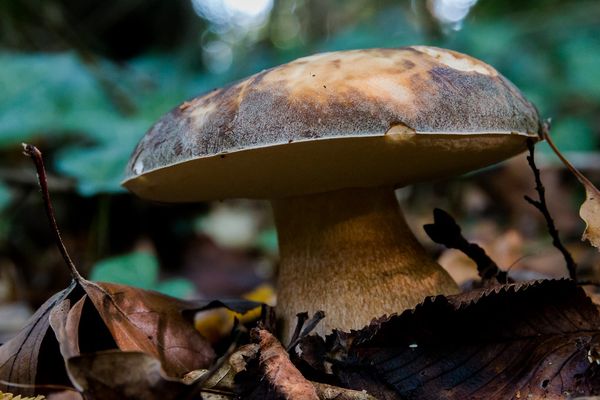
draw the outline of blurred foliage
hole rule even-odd
[[[11,203],[12,195],[11,191],[8,186],[2,183],[0,183],[0,212],[7,206]]]
[[[86,196],[120,191],[119,183],[126,160],[138,139],[159,116],[183,100],[240,77],[312,52],[367,47],[389,47],[427,43],[451,48],[471,54],[492,64],[524,91],[538,106],[543,116],[552,116],[558,121],[568,113],[569,123],[556,130],[557,142],[578,140],[577,150],[595,150],[600,92],[600,6],[597,2],[566,1],[545,3],[542,9],[537,2],[501,14],[486,2],[477,3],[460,30],[441,33],[431,28],[432,18],[426,7],[410,6],[408,2],[319,2],[282,0],[274,5],[269,19],[251,32],[216,26],[210,21],[195,20],[199,32],[197,41],[182,41],[168,51],[145,52],[120,62],[92,52],[96,49],[80,39],[71,42],[63,37],[50,47],[57,51],[50,53],[37,49],[7,48],[0,53],[0,149],[14,148],[15,143],[45,136],[67,142],[57,153],[54,166],[57,172],[75,179],[79,193]],[[30,5],[39,11],[36,18],[52,19],[54,12],[64,17],[46,23],[60,33],[65,30],[86,31],[83,25],[64,27],[75,6],[69,1],[53,1],[45,14],[41,13],[45,7]],[[26,27],[19,31],[14,20],[28,17],[16,14],[14,2],[9,1],[0,6],[1,19],[14,29],[5,29],[0,43],[20,45],[19,35],[33,35]],[[233,52],[232,58],[214,74],[195,59],[202,56],[205,64],[214,65],[205,52],[207,44],[221,44],[221,52]],[[102,13],[125,12],[109,1]],[[145,7],[130,1],[129,12],[140,13]],[[88,37],[96,33],[91,29],[81,37]],[[164,24],[152,27],[160,32]],[[218,61],[221,55],[209,53]],[[186,12],[194,16],[190,6]]]
[[[490,63],[511,80],[538,106],[542,116],[554,118],[553,137],[565,151],[596,155],[600,130],[600,2],[567,0],[505,2],[479,1],[450,23],[435,12],[435,4],[451,4],[451,0],[374,1],[312,0],[246,1],[200,0],[196,1],[78,0],[5,0],[0,3],[0,228],[0,257],[8,257],[26,271],[38,268],[47,261],[28,266],[35,251],[41,252],[52,243],[38,221],[19,207],[34,194],[35,184],[28,161],[19,156],[19,142],[32,141],[46,151],[54,192],[62,193],[57,206],[59,218],[74,232],[88,231],[72,240],[81,253],[76,256],[89,265],[112,255],[133,250],[139,238],[152,238],[160,260],[172,259],[171,267],[185,268],[184,254],[165,256],[165,251],[181,252],[185,243],[179,227],[197,219],[206,209],[168,209],[165,213],[121,196],[120,180],[127,160],[138,140],[159,116],[186,99],[261,70],[315,52],[370,47],[395,47],[416,44],[428,44],[460,50]],[[160,288],[157,282],[158,266],[156,258],[136,252],[101,262],[93,268],[93,277]],[[264,230],[258,239],[260,252],[271,253],[276,246],[275,231]],[[243,4],[264,4],[262,14],[243,13]],[[581,168],[600,169],[595,157],[583,157],[590,162]],[[30,246],[14,244],[25,239],[36,243]]]
[[[95,264],[91,270],[90,279],[96,281],[117,283],[149,290],[154,290],[171,296],[185,298],[189,297],[195,293],[195,289],[193,283],[185,279],[180,278],[176,278],[159,281],[159,264],[156,257],[146,252],[134,252],[126,255],[114,257],[102,260]]]
[[[73,52],[58,54],[27,54],[9,53],[0,55],[0,83],[3,95],[0,107],[0,148],[14,148],[16,144],[49,135],[54,140],[66,140],[71,142],[56,153],[55,166],[57,172],[76,179],[78,191],[83,195],[118,192],[124,166],[140,136],[159,115],[182,99],[208,88],[203,76],[192,78],[170,59],[151,56],[132,60],[125,71],[107,63],[93,64],[86,63]],[[78,140],[67,140],[75,136]]]

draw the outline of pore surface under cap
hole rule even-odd
[[[419,46],[399,49],[376,49],[326,53],[303,58],[257,74],[247,79],[184,103],[164,116],[151,128],[135,150],[127,169],[126,187],[143,197],[161,201],[189,201],[239,197],[278,197],[356,187],[386,185],[399,186],[416,181],[460,173],[499,161],[523,150],[526,136],[535,136],[539,122],[536,110],[512,84],[491,67],[471,57],[448,50]]]

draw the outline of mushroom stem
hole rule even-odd
[[[324,310],[327,316],[315,330],[323,336],[333,329],[349,330],[361,328],[375,318],[384,314],[397,313],[413,307],[429,295],[457,293],[458,288],[455,282],[426,252],[416,239],[407,224],[391,188],[370,188],[366,189],[351,189],[276,200],[272,202],[278,233],[281,259],[278,280],[278,297],[277,314],[283,321],[282,339],[287,341],[292,333],[297,313],[307,311],[310,315],[318,310]]]

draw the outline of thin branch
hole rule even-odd
[[[308,318],[308,313],[306,312],[302,312],[297,314],[297,323],[289,344],[287,348],[288,353],[293,347],[292,345],[295,343],[297,344],[303,327],[305,323]]]
[[[541,212],[546,221],[548,232],[551,236],[553,245],[560,251],[564,258],[570,279],[576,280],[576,275],[577,265],[571,255],[561,242],[558,231],[548,209],[545,196],[545,187],[542,185],[540,171],[536,166],[534,156],[534,141],[528,138],[527,143],[529,154],[527,157],[528,163],[534,174],[536,184],[535,189],[538,194],[539,200],[535,200],[528,196],[524,196],[525,200]]]
[[[301,325],[296,328],[299,332],[300,328],[304,328],[290,343],[287,348],[288,353],[289,352],[294,349],[297,344],[307,335],[314,330],[314,329],[325,316],[324,311],[319,310],[314,314],[312,318],[311,317],[305,325],[303,320]],[[298,325],[300,325],[300,314],[298,314],[299,318]]]
[[[38,179],[48,219],[51,226],[51,230],[54,235],[55,241],[63,258],[70,270],[73,279],[79,282],[83,279],[76,268],[75,265],[69,255],[63,241],[56,221],[53,207],[50,198],[47,182],[47,177],[43,161],[42,154],[35,146],[23,143],[23,153],[32,159],[36,168]]]
[[[461,232],[461,228],[449,214],[443,210],[436,208],[434,211],[434,223],[423,225],[425,231],[432,240],[449,248],[453,248],[462,252],[470,258],[476,263],[478,272],[484,285],[490,283],[494,280],[504,285],[508,280],[507,272],[500,269],[496,263],[489,257],[481,247],[474,243],[471,243],[465,239]]]

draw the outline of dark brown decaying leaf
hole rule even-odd
[[[42,380],[38,375],[38,366],[44,362],[43,358],[47,355],[54,359],[52,349],[47,349],[43,346],[50,347],[55,344],[52,332],[49,329],[49,315],[53,308],[71,295],[76,285],[74,281],[67,288],[57,293],[43,304],[28,321],[23,329],[12,339],[0,347],[0,381],[29,385],[49,383],[58,383]],[[24,388],[18,391],[24,395],[32,395],[33,389]],[[11,391],[11,388],[0,382],[0,391]]]
[[[93,400],[118,399],[126,400],[130,399],[165,400],[185,398],[185,394],[191,388],[177,380],[171,379],[165,376],[162,371],[160,362],[147,354],[136,352],[107,351],[77,356],[69,359],[67,365],[74,381],[80,390],[85,393],[86,399]]]
[[[507,285],[448,297],[440,296],[429,298],[413,310],[375,321],[367,328],[349,333],[334,333],[328,340],[329,356],[337,359],[333,368],[335,374],[348,387],[355,389],[366,389],[378,399],[494,399],[533,398],[560,399],[566,396],[582,396],[600,393],[600,367],[591,356],[600,343],[600,317],[598,311],[584,292],[571,281],[562,280]]]

